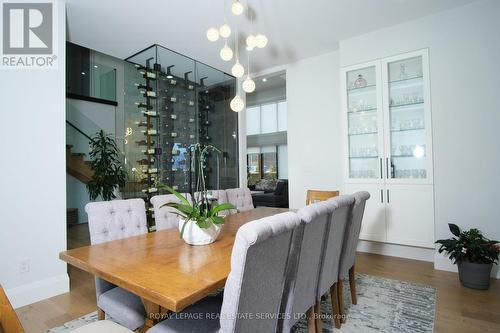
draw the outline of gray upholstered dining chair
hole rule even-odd
[[[254,207],[250,189],[246,188],[240,188],[228,189],[226,190],[228,202],[234,205],[238,210],[238,211],[242,212],[250,210],[255,208]],[[236,213],[236,211],[232,209],[231,213]]]
[[[319,277],[325,237],[330,221],[331,212],[328,207],[324,202],[317,202],[300,209],[297,213],[301,220],[301,226],[297,228],[298,232],[294,233],[286,282],[281,313],[284,313],[284,319],[278,332],[289,332],[293,326],[301,317],[305,313],[307,313],[307,319],[311,318],[317,301],[317,288]],[[309,331],[314,331],[315,322],[312,320],[308,320]]]
[[[142,199],[131,199],[127,200],[116,200],[105,202],[95,202],[89,203],[84,207],[88,215],[90,236],[91,244],[97,244],[147,233],[148,232],[146,219],[145,204]],[[103,320],[106,312],[115,321],[131,330],[136,330],[144,325],[145,315],[144,307],[140,298],[134,294],[113,284],[96,277],[96,289],[97,303],[99,319]]]
[[[224,296],[222,300],[217,297],[208,297],[196,303],[184,311],[182,316],[173,316],[163,321],[150,329],[147,333],[171,333],[175,332],[206,333],[218,332],[233,333],[275,332],[277,328],[278,317],[285,279],[285,274],[293,233],[300,224],[300,220],[297,215],[291,212],[287,212],[247,223],[240,227],[236,235],[231,257],[231,269],[225,285]],[[266,318],[261,314],[270,314]]]
[[[342,195],[328,200],[324,202],[332,213],[330,218],[329,229],[325,235],[323,256],[321,263],[317,293],[317,299],[320,300],[322,296],[330,292],[332,307],[332,316],[335,327],[340,328],[341,324],[341,315],[339,307],[339,303],[338,286],[337,288],[340,261],[340,257],[342,249],[345,231],[350,219],[354,203],[354,197],[351,195]],[[318,301],[317,306],[317,314],[320,315],[320,305]],[[318,325],[321,325],[321,321],[317,320]]]
[[[175,213],[177,211],[173,208],[168,206],[162,207],[165,203],[180,203],[180,200],[173,194],[169,194],[165,195],[157,195],[152,197],[150,201],[153,206],[155,223],[157,231],[162,230],[174,228],[178,228],[179,220],[179,215]],[[181,193],[191,204],[192,200],[191,195],[188,193]]]
[[[218,204],[229,203],[227,193],[225,190],[210,190],[210,195],[211,193],[212,198],[216,199]],[[197,200],[201,200],[202,192],[195,192],[193,197]],[[219,215],[223,216],[230,215],[231,211],[230,210],[220,211]]]
[[[343,323],[345,320],[343,294],[342,279],[349,278],[351,301],[355,306],[357,303],[355,276],[355,259],[361,226],[365,208],[366,201],[370,198],[370,194],[364,190],[353,194],[354,198],[355,199],[351,217],[345,231],[343,244],[340,261],[338,291],[339,301],[339,308],[342,320]]]

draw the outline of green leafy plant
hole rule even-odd
[[[454,263],[459,263],[464,261],[473,263],[486,264],[496,264],[500,253],[500,248],[497,241],[488,239],[483,236],[480,230],[474,228],[467,231],[462,231],[456,224],[448,224],[450,231],[455,237],[448,239],[442,239],[435,242],[440,245],[438,252],[440,253],[445,252]]]
[[[116,188],[125,186],[127,175],[119,158],[120,154],[116,143],[112,137],[101,130],[90,140],[90,156],[91,160],[90,165],[93,171],[93,175],[91,179],[87,184],[90,200],[94,200],[101,196],[103,200],[108,201],[117,197],[114,193]]]
[[[166,203],[159,208],[166,206],[171,207],[177,210],[176,214],[184,218],[184,222],[181,229],[180,236],[182,238],[187,224],[191,221],[196,222],[197,226],[203,229],[209,228],[213,225],[220,225],[225,223],[224,218],[217,215],[221,212],[227,210],[237,210],[235,206],[229,203],[217,204],[211,204],[209,197],[209,192],[206,187],[204,172],[204,167],[206,164],[206,156],[209,151],[213,151],[219,155],[222,151],[211,145],[203,147],[199,144],[194,144],[190,148],[193,152],[193,164],[198,170],[198,176],[196,184],[197,194],[194,198],[192,204],[181,194],[168,185],[159,184],[157,188],[164,189],[173,194],[179,199],[180,203]]]

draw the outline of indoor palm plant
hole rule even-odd
[[[453,262],[458,265],[459,275],[459,279],[464,286],[476,289],[488,289],[493,264],[497,264],[500,252],[499,242],[495,240],[490,240],[483,236],[480,230],[474,228],[467,231],[462,231],[456,224],[449,224],[449,228],[451,232],[455,237],[435,241],[440,244],[439,253],[445,252]]]
[[[158,186],[173,194],[179,199],[179,203],[167,203],[161,207],[167,206],[174,208],[180,217],[179,225],[180,235],[188,244],[195,245],[204,245],[212,243],[216,240],[225,221],[223,217],[218,215],[223,211],[237,208],[228,203],[219,204],[211,198],[210,191],[207,190],[205,181],[204,168],[206,161],[207,153],[212,151],[220,155],[221,151],[212,145],[203,146],[196,144],[189,147],[193,153],[192,163],[198,174],[196,185],[196,192],[191,203],[182,195],[169,186],[163,184]]]
[[[95,200],[100,196],[103,200],[108,201],[116,198],[115,189],[125,186],[126,178],[127,175],[120,159],[120,154],[117,145],[113,138],[101,130],[90,140],[90,166],[93,171],[92,177],[87,184],[87,189],[91,200]]]

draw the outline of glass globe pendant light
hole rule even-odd
[[[227,45],[227,39],[224,46],[220,51],[220,57],[225,61],[230,61],[233,57],[233,52],[231,48]]]
[[[251,79],[250,74],[250,53],[251,52],[247,51],[247,67],[248,71],[246,79],[243,81],[242,86],[243,91],[247,92],[245,93],[250,93],[254,92],[256,87],[255,82]]]
[[[231,70],[231,73],[237,78],[241,78],[244,74],[244,68],[241,64],[238,59],[237,59],[235,64],[233,66]]]
[[[218,32],[222,38],[228,38],[231,34],[231,30],[230,26],[226,23],[219,28]]]
[[[252,34],[250,34],[246,39],[247,50],[251,51],[252,50],[256,47],[256,37]]]
[[[264,48],[267,45],[268,41],[267,37],[266,36],[262,34],[259,34],[255,36],[255,41],[256,47],[260,48]]]
[[[235,0],[232,5],[231,8],[232,13],[237,16],[241,15],[244,11],[244,6],[237,0]]]
[[[238,37],[238,31],[236,31],[235,36],[235,47],[236,57],[236,61],[231,70],[232,74],[237,78],[241,78],[244,74],[245,71],[243,66],[239,61],[239,56]]]
[[[235,112],[239,112],[243,110],[245,106],[245,104],[242,98],[238,95],[237,95],[231,100],[230,104],[230,108]]]
[[[217,28],[212,27],[208,29],[206,33],[206,36],[209,41],[214,42],[218,40],[219,38],[219,32]]]
[[[242,86],[243,90],[247,93],[251,93],[255,91],[256,86],[254,81],[251,78],[249,74],[247,74],[247,76],[245,80],[243,81]]]

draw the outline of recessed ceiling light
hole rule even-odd
[[[267,78],[262,78],[262,82],[267,82]]]
[[[99,67],[97,65],[93,65],[95,66],[93,67],[97,69]]]
[[[86,73],[85,72],[81,72],[81,75],[85,75]]]

